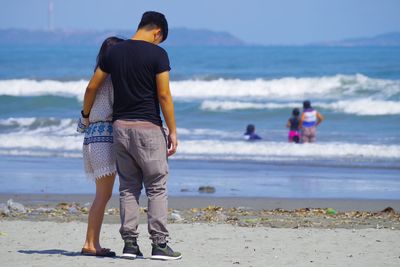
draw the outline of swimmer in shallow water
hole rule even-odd
[[[244,139],[248,141],[261,140],[262,138],[255,133],[255,126],[253,124],[249,124],[248,126],[247,124],[246,132],[244,134]]]
[[[307,100],[303,102],[303,112],[300,119],[300,124],[299,126],[302,132],[301,133],[301,137],[302,143],[314,143],[316,140],[316,129],[319,124],[324,120],[324,117],[316,110],[312,108],[311,103],[311,102]]]

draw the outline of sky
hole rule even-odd
[[[194,29],[205,29],[228,32],[250,44],[304,44],[316,42],[337,40],[360,37],[367,37],[389,32],[400,32],[400,0],[200,0],[194,1],[188,0],[57,0],[53,0],[53,27],[57,29],[77,30],[75,29],[113,30],[117,29],[126,30],[132,29],[133,34],[144,11],[153,10],[161,12],[166,15],[170,28],[182,27]],[[48,29],[48,8],[50,0],[0,0],[0,28]]]

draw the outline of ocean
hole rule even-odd
[[[166,47],[171,61],[171,89],[174,100],[180,142],[177,154],[170,159],[169,195],[263,197],[391,199],[400,199],[400,47],[278,47],[244,46],[240,47]],[[76,122],[80,112],[85,88],[92,74],[98,47],[92,46],[0,46],[0,193],[94,193],[94,185],[84,176],[81,150],[83,137],[76,132]],[[291,144],[287,142],[287,130],[285,126],[293,108],[301,108],[303,100],[310,100],[316,109],[325,116],[325,120],[318,128],[317,142],[313,144]],[[247,142],[242,139],[246,124],[256,125],[256,131],[263,139],[258,142]],[[215,187],[215,194],[200,194],[198,188],[206,185]]]

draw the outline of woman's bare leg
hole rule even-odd
[[[114,183],[115,179],[115,174],[108,176],[104,177],[96,181],[96,195],[94,200],[91,206],[90,211],[88,217],[88,223],[86,239],[85,243],[83,248],[93,252],[98,251],[102,249],[100,245],[100,233],[104,215],[105,208],[108,202],[111,197]]]

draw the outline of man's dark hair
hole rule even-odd
[[[168,24],[166,19],[164,15],[161,13],[153,11],[148,11],[143,14],[140,22],[138,26],[138,30],[144,28],[150,30],[157,28],[161,29],[162,38],[162,42],[166,40],[168,35]]]

